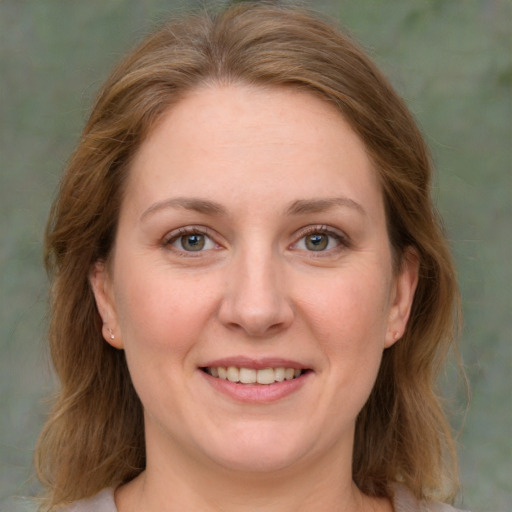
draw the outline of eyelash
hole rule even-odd
[[[193,251],[189,251],[173,247],[171,246],[181,238],[192,235],[198,235],[203,236],[211,241],[214,245],[218,247],[218,244],[216,243],[211,235],[211,229],[201,226],[189,226],[187,227],[182,227],[172,232],[166,237],[164,238],[163,243],[164,247],[171,249],[187,257],[199,257],[205,250]]]
[[[329,249],[316,251],[306,249],[305,252],[311,253],[316,257],[321,257],[322,255],[331,254],[336,251],[350,247],[350,242],[346,235],[342,234],[335,230],[325,225],[320,226],[316,225],[304,228],[299,234],[297,241],[291,244],[290,248],[294,249],[300,242],[310,235],[319,234],[326,235],[336,241],[337,246]],[[181,238],[186,236],[195,235],[203,236],[211,241],[215,246],[220,247],[214,240],[211,234],[211,230],[203,226],[189,226],[187,227],[182,227],[170,233],[163,241],[164,247],[170,247]],[[198,257],[206,250],[190,251],[173,247],[173,250],[189,257]]]
[[[293,247],[299,245],[297,244],[310,235],[319,234],[326,235],[336,240],[337,246],[333,248],[319,251],[307,251],[308,253],[312,253],[316,258],[328,254],[332,255],[334,251],[338,251],[350,247],[350,242],[347,236],[325,225],[320,226],[316,225],[307,227],[301,232],[299,239],[291,246]]]

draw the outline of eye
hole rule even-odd
[[[308,250],[317,251],[322,251],[328,248],[330,240],[328,235],[321,233],[317,233],[315,234],[307,235],[304,239],[305,245]]]
[[[325,227],[313,227],[308,230],[305,235],[302,236],[295,245],[294,248],[311,252],[326,252],[338,248],[342,245],[347,245],[345,238],[341,235]]]
[[[180,251],[191,252],[200,252],[216,248],[217,246],[213,240],[206,234],[200,230],[194,229],[181,228],[173,237],[172,233],[166,244]]]

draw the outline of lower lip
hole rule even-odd
[[[278,401],[298,391],[310,378],[312,372],[307,372],[296,378],[268,385],[256,384],[248,384],[234,383],[230,381],[214,377],[199,369],[200,372],[211,386],[218,391],[237,401],[248,403],[270,403]]]

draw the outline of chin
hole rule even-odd
[[[248,450],[243,453],[233,453],[232,456],[225,454],[221,457],[215,455],[215,462],[220,466],[229,471],[233,471],[242,474],[261,474],[261,475],[283,471],[294,466],[298,461],[297,454],[287,453],[275,453],[271,446],[265,448],[266,453],[262,453],[262,450]]]
[[[260,426],[252,429],[244,429],[243,433],[239,431],[228,435],[224,435],[223,443],[212,443],[206,451],[211,460],[228,470],[246,473],[266,473],[284,470],[297,464],[312,447],[311,442],[289,432],[284,433],[282,429],[277,433],[275,424],[272,428],[265,429]],[[228,439],[229,444],[225,446]]]

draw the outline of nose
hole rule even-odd
[[[219,319],[227,328],[243,331],[250,337],[262,337],[274,335],[288,328],[293,321],[294,315],[292,304],[287,295],[286,279],[277,257],[272,255],[269,249],[268,254],[258,253],[250,255],[249,251],[234,260],[227,271],[226,284],[219,310]]]

